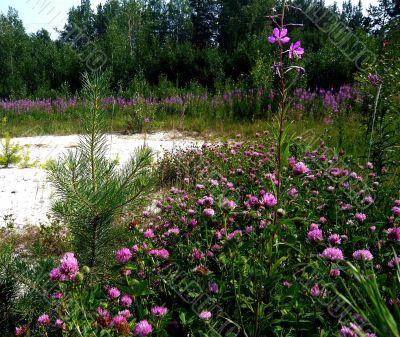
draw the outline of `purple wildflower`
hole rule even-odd
[[[53,294],[52,297],[54,299],[60,300],[59,299],[63,298],[64,295],[63,292],[57,292]]]
[[[353,253],[353,257],[357,260],[369,261],[373,259],[373,255],[372,254],[369,250],[365,249],[361,250],[358,250]]]
[[[39,326],[46,326],[50,324],[50,320],[48,315],[46,314],[41,315],[38,319],[37,322]]]
[[[336,262],[337,261],[343,260],[343,252],[338,248],[326,248],[320,256],[332,261]]]
[[[148,252],[148,253],[151,257],[152,256],[158,257],[162,259],[167,259],[169,258],[169,254],[168,250],[164,249],[153,249]]]
[[[276,205],[277,204],[277,200],[273,194],[269,193],[265,193],[261,198],[261,203],[266,207],[272,207]]]
[[[211,208],[207,208],[203,210],[203,216],[208,217],[212,217],[215,213],[215,211]]]
[[[151,308],[151,313],[153,316],[160,317],[165,316],[167,314],[168,310],[166,307],[159,306],[155,306]]]
[[[205,320],[203,321],[207,321],[212,317],[212,313],[209,311],[202,311],[199,315],[200,319]]]
[[[144,232],[144,237],[147,238],[153,238],[154,236],[153,230],[150,228],[145,231]]]
[[[62,328],[63,330],[66,326],[64,321],[60,319],[56,319],[55,324],[55,326],[58,328]]]
[[[219,291],[219,289],[218,284],[217,284],[213,282],[209,282],[208,285],[208,290],[212,293],[218,293]]]
[[[387,266],[388,264],[388,267],[393,268],[394,268],[398,265],[400,265],[400,257],[397,256],[393,258],[388,262]]]
[[[16,327],[15,330],[15,337],[24,337],[26,336],[28,332],[28,328],[24,326],[22,327]]]
[[[328,238],[329,243],[333,245],[340,245],[341,243],[341,239],[340,235],[336,234],[331,234]]]
[[[363,199],[363,203],[366,205],[369,205],[373,203],[374,201],[372,196],[367,196]]]
[[[276,42],[280,45],[281,45],[290,41],[290,38],[286,36],[287,34],[287,30],[288,29],[284,28],[281,30],[277,29],[279,28],[274,28],[271,36],[268,37],[268,42],[272,44]]]
[[[300,41],[297,41],[293,44],[292,42],[289,49],[289,57],[290,59],[294,57],[298,59],[302,58],[301,57],[304,53],[304,48],[301,48],[300,45]]]
[[[364,213],[358,212],[355,215],[355,220],[356,220],[360,222],[364,222],[366,218],[366,215]]]
[[[237,205],[234,201],[230,200],[229,200],[226,198],[224,198],[224,199],[221,206],[223,208],[221,209],[233,211],[237,206]]]
[[[388,229],[387,234],[388,239],[398,241],[400,241],[400,227],[393,227]]]
[[[340,270],[338,269],[331,269],[329,273],[330,277],[331,277],[335,278],[340,276]]]
[[[318,284],[317,283],[311,288],[310,293],[312,297],[319,297],[321,295],[321,291]]]
[[[311,224],[310,229],[310,230],[307,235],[308,239],[313,242],[318,241],[323,241],[323,235],[321,230],[319,229],[317,224]]]
[[[133,301],[131,296],[127,294],[125,294],[121,297],[121,301],[120,299],[122,305],[126,307],[127,307],[131,306]]]
[[[152,326],[147,320],[142,320],[135,325],[134,331],[134,335],[139,337],[143,337],[147,336],[153,331]]]
[[[351,329],[349,327],[343,326],[342,326],[340,330],[339,335],[342,337],[358,337],[356,333]]]
[[[400,215],[400,207],[395,206],[395,208],[394,206],[391,210],[393,214],[394,217],[399,217]]]
[[[287,193],[291,198],[296,199],[298,196],[298,192],[296,188],[295,187],[291,187],[288,191]]]
[[[375,86],[380,83],[381,83],[382,79],[381,78],[378,74],[375,74],[369,73],[367,77],[368,81],[373,85]]]
[[[295,176],[303,174],[310,172],[309,171],[308,167],[302,162],[299,162],[295,164],[293,168],[293,173]]]
[[[120,248],[116,253],[116,258],[117,262],[121,263],[125,263],[129,261],[131,259],[132,255],[132,254],[129,248]]]
[[[107,290],[107,296],[109,300],[113,300],[119,297],[120,296],[120,292],[117,288],[113,287]]]

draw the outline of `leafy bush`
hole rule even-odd
[[[18,164],[22,159],[22,157],[20,153],[22,149],[20,145],[16,143],[12,143],[11,137],[9,133],[7,133],[5,139],[1,142],[2,150],[0,153],[0,166],[2,166],[6,168],[12,165]]]
[[[139,133],[145,131],[149,131],[150,127],[150,123],[153,121],[157,107],[150,103],[146,103],[142,98],[138,97],[131,112],[130,111],[131,117],[128,123],[128,127],[131,131],[135,133]]]

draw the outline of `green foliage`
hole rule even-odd
[[[38,258],[31,256],[28,259],[18,251],[16,241],[12,240],[4,240],[0,246],[0,334],[3,336],[10,336],[14,334],[16,325],[20,322],[35,322],[37,316],[49,309],[49,304],[48,297],[51,296],[52,286],[48,281],[48,273],[53,262],[51,258],[42,257]]]
[[[387,301],[382,295],[378,277],[374,272],[373,269],[356,267],[349,262],[349,275],[356,282],[352,282],[348,285],[344,284],[345,292],[338,294],[355,312],[359,314],[367,325],[376,332],[377,336],[400,337],[400,311],[397,304],[393,304],[394,308],[391,310],[388,306]],[[393,289],[391,295],[396,296],[395,289],[400,287],[400,266],[398,263],[393,272],[391,289]]]
[[[151,128],[151,124],[156,115],[157,108],[154,106],[143,102],[144,99],[138,98],[135,103],[131,113],[131,118],[128,124],[128,128],[134,133],[139,133],[144,131],[148,132]]]
[[[9,133],[6,133],[6,137],[5,138],[1,143],[0,162],[0,166],[2,166],[6,168],[10,166],[11,165],[15,165],[19,163],[23,158],[21,154],[21,150],[22,150],[21,146],[17,143],[12,143],[12,141],[11,137]]]
[[[137,148],[127,162],[119,170],[112,160],[107,158],[107,138],[104,132],[105,123],[104,114],[101,109],[100,102],[101,95],[106,85],[104,77],[96,74],[91,80],[86,74],[84,80],[84,88],[90,104],[82,120],[86,133],[81,137],[79,148],[74,152],[70,151],[64,158],[53,165],[50,170],[49,177],[55,188],[57,198],[53,205],[53,211],[70,228],[73,239],[74,247],[83,263],[91,266],[102,264],[105,254],[112,249],[111,242],[116,239],[113,235],[113,222],[125,206],[138,205],[146,199],[153,187],[153,177],[151,171],[152,153],[150,149],[145,147]]]
[[[2,322],[0,328],[0,332],[4,333],[12,330],[12,322],[17,320],[15,316],[14,318],[14,313],[12,309],[13,302],[17,296],[17,284],[13,278],[11,269],[13,260],[12,253],[12,246],[9,244],[5,244],[0,247],[0,322]]]
[[[400,61],[393,52],[392,50],[388,49],[382,55],[375,64],[369,64],[356,77],[364,96],[363,109],[367,112],[362,119],[365,125],[365,138],[368,145],[368,157],[375,165],[379,174],[383,174],[389,169],[393,168],[393,163],[400,159],[398,155],[397,147],[400,141],[400,136],[398,130],[400,126],[400,118],[398,112],[400,109],[400,102],[398,96],[400,89],[400,84],[397,77],[400,76]],[[373,83],[367,79],[369,75],[378,76],[379,79],[377,83]]]
[[[171,1],[157,0],[148,2],[140,0],[135,2],[109,1],[93,10],[86,1],[68,11],[68,20],[57,41],[53,41],[47,31],[41,30],[29,36],[25,31],[22,22],[14,10],[0,16],[0,28],[3,33],[0,38],[0,98],[52,97],[74,95],[82,87],[78,75],[89,69],[108,69],[111,74],[110,81],[112,92],[124,91],[148,96],[148,87],[144,83],[158,85],[160,73],[180,89],[195,80],[210,91],[215,90],[218,82],[243,81],[251,88],[259,85],[262,78],[267,79],[271,69],[265,69],[265,65],[271,65],[272,48],[266,43],[266,37],[272,27],[265,18],[270,8],[276,5],[275,1],[267,0],[228,1],[224,0],[177,0]],[[381,26],[375,22],[375,17],[382,19],[381,7],[369,14],[371,20],[367,23],[359,8],[347,2],[341,11],[336,7],[327,8],[319,2],[296,0],[291,4],[301,8],[303,12],[290,9],[288,17],[291,22],[304,24],[304,31],[294,34],[293,39],[300,40],[308,47],[304,60],[308,71],[307,86],[331,88],[349,82],[356,70],[354,60],[346,58],[342,51],[347,52],[361,41],[369,51],[376,52],[374,45],[380,45],[379,38],[366,33],[363,20],[372,31]],[[398,16],[391,17],[386,14],[383,31],[395,50],[397,45]],[[345,37],[336,44],[332,42],[336,35],[336,28],[342,29],[350,28],[351,38]],[[312,13],[323,13],[323,22],[313,23]],[[386,11],[393,7],[393,2],[389,1]]]

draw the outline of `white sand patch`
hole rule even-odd
[[[46,181],[47,174],[43,168],[22,168],[12,167],[5,169],[0,169],[0,227],[13,223],[15,227],[20,228],[28,224],[36,225],[48,223],[52,194],[52,189],[50,183]],[[121,164],[125,162],[136,147],[142,146],[144,142],[155,151],[157,157],[161,156],[164,151],[199,144],[200,141],[187,137],[183,138],[179,133],[156,133],[147,135],[139,134],[126,136],[122,135],[107,135],[110,146],[110,158],[117,158]],[[28,145],[31,161],[37,160],[41,165],[50,160],[56,160],[69,149],[76,148],[79,143],[79,135],[72,135],[68,136],[47,136],[16,138],[12,142],[18,142],[21,146]]]

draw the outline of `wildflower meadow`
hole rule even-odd
[[[51,223],[22,228],[0,227],[0,335],[21,337],[52,336],[164,336],[245,337],[280,336],[400,337],[400,221],[399,54],[390,48],[398,46],[399,26],[398,4],[382,2],[366,17],[349,3],[343,5],[342,20],[353,33],[349,39],[365,42],[372,51],[374,43],[385,43],[373,60],[364,55],[363,64],[339,70],[352,75],[331,74],[321,81],[318,74],[335,56],[335,42],[318,50],[307,20],[316,17],[309,4],[284,0],[274,4],[261,16],[263,29],[247,32],[254,40],[246,45],[254,59],[247,67],[243,49],[230,56],[228,46],[241,34],[233,26],[239,24],[229,1],[216,6],[206,1],[201,5],[188,1],[194,9],[188,20],[185,6],[174,1],[164,3],[167,13],[192,23],[178,27],[173,17],[163,36],[163,26],[150,26],[158,20],[138,1],[109,1],[94,14],[93,47],[114,40],[115,50],[109,67],[88,68],[80,78],[81,88],[72,94],[66,84],[54,89],[44,85],[38,88],[16,75],[23,98],[13,86],[0,86],[1,147],[0,170],[13,170],[24,158],[18,136],[36,136],[35,125],[53,135],[78,132],[79,141],[35,170],[44,170],[51,190]],[[147,63],[157,67],[158,48],[168,48],[170,33],[180,42],[189,29],[197,55],[182,41],[177,46],[185,49],[187,72],[193,71],[191,62],[197,63],[198,81],[180,85],[164,78],[156,84]],[[194,143],[168,149],[157,155],[148,144],[147,135],[172,126],[193,135],[195,126],[214,135],[198,133]],[[128,17],[127,25],[130,36],[128,54],[142,64],[132,83],[125,87],[124,48],[114,17],[123,18]],[[142,145],[132,148],[124,163],[109,156],[108,132],[143,138]],[[249,74],[222,84],[218,68],[231,63]],[[255,10],[264,3],[249,2],[242,10],[254,19],[262,15]],[[387,4],[389,21],[372,24],[383,4]],[[64,50],[89,51],[80,39]],[[204,65],[200,53],[220,58]],[[312,2],[314,8],[328,10],[333,15],[337,9]],[[160,34],[156,43],[145,35],[152,29]],[[221,19],[200,21],[205,11]],[[327,26],[316,20],[321,40]],[[70,12],[69,24],[77,18],[74,7]],[[66,24],[64,39],[74,37]],[[78,9],[82,11],[91,3],[83,0]],[[223,132],[218,133],[217,123],[226,124]],[[35,98],[27,93],[48,93]],[[121,72],[121,83],[114,77]],[[256,44],[259,35],[263,47]]]

